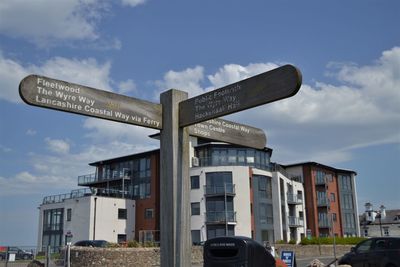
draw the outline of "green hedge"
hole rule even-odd
[[[333,238],[331,237],[322,237],[316,238],[318,237],[313,237],[310,239],[306,238],[302,239],[300,244],[303,245],[319,245],[317,244],[324,245],[333,244],[334,242]],[[335,240],[337,245],[355,245],[362,241],[366,239],[367,238],[361,237],[336,237]]]

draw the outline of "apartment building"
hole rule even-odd
[[[306,162],[283,166],[290,177],[304,184],[307,225],[308,234],[315,236],[332,236],[333,233],[337,236],[360,236],[360,232],[355,179],[357,173],[350,170],[339,169],[315,162]]]
[[[191,217],[192,241],[196,244],[201,243],[210,238],[226,235],[240,235],[252,237],[260,242],[275,242],[279,240],[299,242],[306,232],[305,199],[303,184],[287,177],[279,165],[269,161],[273,150],[266,148],[261,150],[191,138],[191,167],[190,171],[191,187]],[[72,193],[45,197],[40,207],[40,215],[38,247],[53,245],[63,245],[66,241],[75,242],[82,239],[103,239],[113,242],[121,242],[134,239],[141,241],[159,241],[160,217],[160,173],[159,169],[160,157],[159,149],[146,152],[90,163],[95,169],[94,173],[78,177],[78,185],[86,188],[83,193]],[[46,239],[47,216],[57,209],[57,238]],[[78,230],[74,230],[81,221],[87,222]],[[110,223],[100,226],[102,220],[106,220]],[[116,228],[117,224],[122,224],[121,230]],[[95,202],[97,201],[97,211],[95,212]],[[99,215],[99,208],[104,216]]]

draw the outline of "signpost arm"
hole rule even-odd
[[[190,197],[189,178],[189,136],[187,128],[179,128],[179,103],[183,100],[187,99],[187,93],[175,90],[170,90],[160,95],[160,99],[163,109],[162,114],[163,128],[161,132],[160,168],[161,172],[160,183],[160,235],[161,249],[160,262],[162,267],[186,267],[191,265],[190,209],[189,208]]]

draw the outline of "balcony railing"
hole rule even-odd
[[[236,212],[232,211],[221,211],[217,212],[207,212],[205,213],[206,219],[206,223],[210,224],[223,223],[236,222]]]
[[[64,194],[54,195],[44,197],[42,204],[46,204],[59,203],[64,201],[67,199],[72,199],[95,195],[96,196],[101,196],[119,198],[124,198],[131,199],[133,198],[132,194],[127,191],[124,191],[116,189],[108,189],[104,188],[94,189],[92,190],[88,188],[84,188],[86,189],[81,189],[73,190],[69,193]]]
[[[320,207],[328,207],[330,204],[327,198],[319,198],[321,199],[317,199],[317,206]]]
[[[287,196],[287,200],[288,204],[301,204],[303,203],[303,199],[301,194],[296,194],[288,193]]]
[[[131,174],[130,170],[124,170],[122,171],[113,171],[104,177],[100,177],[95,173],[94,173],[78,176],[78,185],[83,186],[95,183],[102,182],[110,181],[112,180],[129,179],[131,178]]]
[[[331,225],[329,220],[327,219],[323,219],[325,220],[319,220],[318,224],[319,228],[330,228]]]
[[[226,195],[224,194],[231,195],[235,195],[235,184],[226,184],[223,186],[210,186],[208,185],[204,186],[204,189],[205,195]]]
[[[69,193],[56,195],[52,195],[44,197],[42,204],[60,203],[67,199],[79,198],[80,197],[93,195],[90,189],[86,188],[84,189],[73,190]]]
[[[315,180],[315,184],[318,185],[326,185],[326,179],[324,178],[318,178]]]
[[[300,227],[304,226],[304,222],[303,218],[294,216],[289,216],[288,219],[288,223],[289,227]]]

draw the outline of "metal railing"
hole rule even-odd
[[[304,222],[303,218],[294,216],[288,216],[288,225],[294,227],[292,226],[296,227],[300,227],[304,226]]]
[[[327,219],[323,219],[325,220],[319,220],[318,223],[319,228],[330,228],[331,226],[331,224],[329,220]]]
[[[287,200],[288,204],[301,204],[303,203],[303,199],[301,194],[297,194],[289,193],[287,195]]]
[[[217,212],[207,212],[205,213],[206,219],[206,223],[219,223],[236,222],[236,212],[232,211],[219,211]]]
[[[46,204],[59,203],[64,201],[67,199],[72,199],[84,197],[89,196],[101,196],[119,198],[127,198],[132,199],[133,195],[128,191],[124,190],[101,188],[92,188],[94,189],[84,188],[86,189],[81,189],[73,190],[69,193],[56,195],[52,195],[44,197],[42,204]]]
[[[224,184],[226,185],[218,186],[213,186],[205,185],[204,188],[205,195],[222,195],[226,194],[233,195],[235,194],[235,184]]]
[[[101,177],[95,173],[87,174],[78,176],[78,185],[88,185],[93,183],[104,182],[115,180],[124,179],[131,179],[131,172],[129,169],[125,169],[121,171],[116,171],[108,172],[105,176]]]
[[[317,205],[318,207],[322,207],[329,206],[330,204],[329,200],[326,198],[320,198],[318,199],[317,200]]]
[[[92,191],[88,188],[84,188],[86,189],[81,189],[73,190],[69,193],[64,194],[52,195],[44,197],[42,204],[58,203],[62,202],[67,199],[79,198],[84,196],[88,196],[92,195]]]

